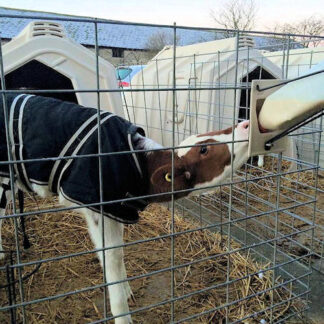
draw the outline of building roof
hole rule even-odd
[[[147,48],[147,43],[151,36],[155,35],[162,32],[170,36],[170,43],[172,43],[173,35],[173,28],[154,27],[111,23],[98,23],[98,45],[105,47],[143,50]],[[39,12],[0,7],[0,24],[1,38],[10,39],[16,36],[25,28],[27,24],[38,19],[30,19],[29,16],[38,16],[41,20],[45,20],[51,18],[81,19],[85,17],[72,16],[52,13]],[[95,30],[94,23],[90,22],[68,21],[58,20],[57,22],[64,26],[68,37],[81,44],[91,46],[95,46]],[[178,45],[182,46],[197,43],[210,41],[224,38],[223,33],[218,33],[210,31],[203,31],[177,28]],[[261,47],[270,50],[278,50],[279,41],[271,38],[261,37],[253,37],[256,48]],[[21,16],[20,18],[4,17],[6,15],[14,15]]]
[[[98,23],[98,41],[100,46],[121,48],[130,49],[146,49],[148,39],[153,35],[159,32],[164,32],[170,35],[172,40],[173,30],[165,28],[118,24]],[[95,28],[93,23],[78,22],[72,21],[56,21],[65,27],[68,37],[79,43],[85,45],[95,45]],[[28,23],[37,19],[3,17],[1,17],[0,22],[1,37],[10,39],[18,35]],[[213,32],[193,30],[181,29],[177,29],[178,41],[178,45],[185,45],[217,39],[217,35]],[[44,17],[43,20],[49,17],[70,18],[70,19],[82,17],[71,16],[49,13],[2,8],[0,6],[0,15],[6,15],[35,16]]]

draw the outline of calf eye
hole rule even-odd
[[[201,146],[200,149],[200,154],[207,154],[208,150],[207,146]]]

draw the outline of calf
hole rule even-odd
[[[101,136],[101,156],[99,162],[98,153],[98,131],[97,110],[54,99],[28,95],[7,95],[6,100],[9,119],[8,125],[9,137],[7,144],[3,113],[0,117],[0,192],[1,196],[0,213],[0,229],[6,206],[13,197],[9,183],[9,169],[7,146],[11,147],[12,159],[25,162],[15,163],[12,168],[15,185],[15,194],[18,189],[28,192],[34,192],[43,197],[58,195],[60,203],[66,206],[80,206],[87,222],[89,233],[96,249],[102,249],[103,233],[105,246],[110,248],[104,252],[97,252],[102,266],[104,258],[107,283],[124,282],[108,285],[112,315],[117,316],[114,323],[131,323],[131,315],[122,315],[129,311],[127,300],[132,294],[126,275],[122,247],[112,248],[123,244],[123,224],[135,223],[138,219],[138,211],[142,209],[150,202],[158,202],[170,200],[173,180],[174,195],[175,199],[188,195],[191,189],[199,189],[220,184],[231,174],[231,164],[236,171],[247,159],[248,121],[241,122],[234,129],[234,135],[232,128],[189,137],[174,152],[174,158],[172,164],[172,150],[165,150],[158,144],[146,137],[142,129],[115,115],[107,112],[100,112]],[[98,174],[101,166],[101,182]],[[50,159],[60,156],[64,159]],[[132,198],[123,202],[123,198]],[[105,216],[101,222],[101,213]],[[231,143],[233,139],[240,142]],[[0,240],[0,252],[2,248]]]

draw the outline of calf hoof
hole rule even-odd
[[[128,302],[129,300],[130,305],[134,306],[136,304],[135,302],[135,298],[128,281],[126,282],[124,282],[124,289]]]
[[[130,306],[135,306],[136,305],[136,301],[133,293],[132,292],[128,298],[128,302]]]

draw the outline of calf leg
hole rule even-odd
[[[2,224],[3,219],[0,219],[0,260],[4,258],[4,256],[2,244],[2,236],[1,232]],[[2,209],[0,209],[0,216],[4,216],[4,213]]]
[[[24,249],[27,249],[31,246],[27,235],[26,233],[25,222],[25,218],[26,217],[22,216],[18,219],[20,219],[20,226],[23,237],[23,245]],[[19,190],[18,191],[18,196],[20,213],[23,213],[24,211],[24,195],[23,191]]]
[[[9,179],[5,178],[0,178],[0,217],[1,217],[5,216],[6,207],[8,202],[10,202],[11,198],[11,191],[7,189],[9,189]],[[4,251],[3,253],[2,238],[2,233],[1,233],[3,218],[0,218],[0,260],[4,258],[5,256]]]
[[[125,281],[124,283],[124,287],[127,298],[127,299],[131,298],[134,299],[133,293],[130,286],[129,281]],[[125,266],[124,259],[123,249],[121,248],[122,255],[121,270],[120,268],[122,278],[125,279],[127,278],[127,274]],[[121,223],[117,223],[116,227],[117,226],[120,226],[121,236],[121,242],[123,242],[124,225]]]
[[[106,267],[108,274],[108,282],[113,282],[126,279],[126,271],[123,258],[123,247],[111,249],[106,251]],[[110,303],[113,315],[117,315],[123,313],[127,313],[129,310],[127,300],[131,291],[128,281],[127,282],[109,286]],[[111,219],[104,217],[104,224],[105,246],[118,246],[123,244],[123,225]],[[114,322],[120,324],[132,323],[131,316],[128,315],[117,319]],[[114,308],[117,311],[114,313]]]
[[[102,240],[101,235],[97,235],[97,230],[95,229],[99,222],[100,222],[99,218],[100,216],[95,214],[93,215],[89,215],[88,216],[89,212],[86,213],[86,218],[88,226],[88,229],[92,240],[95,246],[101,247],[102,245]],[[133,300],[133,293],[130,286],[128,281],[124,281],[124,287],[127,298],[127,299],[132,298]],[[127,278],[127,274],[124,262],[122,259],[120,271],[122,280]],[[102,252],[97,253],[101,265],[103,268],[103,256]],[[123,237],[123,232],[124,226],[121,222],[116,225],[120,227],[121,234]],[[107,243],[105,240],[106,245],[107,247]]]
[[[123,260],[123,247],[118,248],[113,248],[105,251],[105,258],[106,278],[108,283],[123,280],[126,278],[126,272]],[[108,286],[110,300],[111,311],[114,316],[129,312],[127,300],[131,294],[131,290],[127,282]],[[121,245],[123,244],[123,225],[104,216],[104,225],[105,247],[111,247]],[[86,213],[86,218],[90,235],[96,248],[102,248],[102,238],[101,215]],[[132,323],[131,316],[129,315],[128,315],[114,319],[116,324],[127,324]],[[101,263],[103,266],[103,256],[102,252],[98,252],[98,256]]]
[[[5,186],[7,185],[6,180],[8,179],[0,178],[0,217],[3,217],[6,213],[7,200]],[[0,218],[0,260],[4,258],[4,254],[2,244],[2,235],[1,231],[3,218]]]

